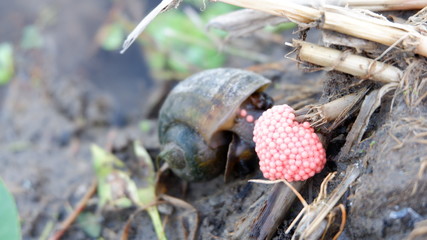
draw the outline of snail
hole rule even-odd
[[[227,181],[236,164],[240,161],[256,159],[254,148],[253,135],[254,121],[267,109],[273,106],[273,100],[263,92],[270,83],[268,79],[254,73],[242,70],[229,68],[222,68],[218,69],[207,70],[194,75],[179,83],[168,95],[159,112],[159,138],[161,146],[161,151],[158,156],[158,160],[166,162],[175,174],[188,181],[202,181],[212,179],[225,170],[225,180]]]

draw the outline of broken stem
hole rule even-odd
[[[304,107],[305,108],[300,109],[295,112],[296,117],[296,121],[300,122],[309,121],[313,127],[318,127],[326,123],[334,121],[334,123],[338,123],[342,121],[359,101],[364,97],[367,92],[367,89],[365,89],[355,93],[349,94],[324,104]]]
[[[409,50],[427,57],[427,43],[426,36],[421,35],[413,26],[405,24],[394,23],[386,20],[385,18],[379,15],[375,17],[348,9],[336,7],[328,7],[324,9],[323,14],[324,19],[320,27],[324,29],[332,30],[338,32],[368,40],[390,46],[397,46],[403,49]]]
[[[367,0],[347,0],[345,1],[339,1],[340,6],[348,6],[352,8],[369,9],[367,10],[378,11],[401,10],[422,9],[427,5],[427,0]],[[337,2],[336,0],[326,0],[326,4],[333,4]]]
[[[361,106],[360,111],[354,123],[353,124],[351,129],[346,138],[346,142],[342,148],[340,154],[341,156],[345,155],[349,153],[352,147],[360,142],[368,126],[370,118],[374,112],[381,104],[382,97],[389,92],[393,91],[398,87],[398,83],[390,83],[383,86],[379,89],[374,90],[366,96]]]
[[[350,185],[355,181],[360,174],[360,170],[358,166],[354,165],[346,169],[346,174],[341,183],[333,190],[331,194],[324,199],[320,199],[322,204],[319,204],[320,202],[315,201],[314,212],[316,213],[314,217],[310,219],[310,224],[300,224],[297,228],[296,232],[301,232],[302,234],[301,239],[310,239],[309,236],[316,230],[319,225],[332,210],[347,190]],[[299,229],[301,225],[303,229]]]
[[[319,6],[318,8],[310,7],[296,3],[298,1],[284,1],[266,0],[262,1],[254,0],[214,0],[238,6],[262,11],[271,14],[287,18],[302,25],[315,22],[319,22],[319,27],[321,28],[335,31],[356,37],[372,41],[393,47],[397,46],[405,50],[414,52],[427,57],[427,37],[418,32],[416,28],[412,25],[395,23],[389,21],[380,15],[373,17],[374,13],[367,13],[345,8],[332,6]]]
[[[263,11],[270,14],[288,18],[293,21],[303,23],[308,23],[320,19],[322,15],[319,10],[289,1],[263,0],[264,1],[254,0],[213,0],[214,2],[218,1],[241,7],[246,8]]]
[[[310,63],[325,67],[332,68],[329,70],[335,70],[350,74],[361,78],[362,79],[369,79],[385,83],[395,82],[399,82],[403,74],[401,70],[388,64],[364,57],[330,48],[298,40],[293,40],[293,46],[301,48],[298,55],[299,59]]]
[[[335,0],[325,0],[321,1],[315,0],[279,0],[274,2],[276,3],[272,6],[281,7],[285,6],[289,4],[297,4],[311,7],[316,6],[317,7],[327,5],[341,6],[343,7],[347,6],[351,8],[364,9],[374,11],[379,11],[402,10],[411,10],[420,9],[424,8],[427,4],[427,0],[363,0],[343,0],[339,1]],[[224,2],[235,5],[239,4],[243,4],[249,1],[229,0],[212,0],[215,1],[219,1]],[[261,4],[266,1],[257,1]],[[247,8],[252,8],[250,7],[244,7]]]
[[[302,188],[305,183],[305,181],[291,183],[293,190],[285,185],[284,183],[279,182],[275,183],[268,196],[265,196],[266,199],[261,201],[257,207],[249,212],[249,214],[243,217],[243,222],[238,225],[238,229],[232,234],[232,239],[271,239],[273,234],[277,231],[277,228],[282,221],[297,196],[294,191],[298,192]]]

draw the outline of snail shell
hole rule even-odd
[[[162,148],[158,158],[167,162],[176,175],[190,181],[198,181],[211,179],[223,171],[225,166],[228,148],[235,123],[236,115],[240,106],[254,93],[261,92],[270,84],[270,80],[254,73],[237,69],[224,68],[204,71],[192,76],[178,84],[169,94],[160,110],[159,119],[159,137]],[[250,136],[244,137],[246,141],[252,141],[250,132]]]

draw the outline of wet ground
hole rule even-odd
[[[104,146],[108,141],[108,135],[116,129],[125,135],[128,133],[136,138],[141,138],[137,125],[142,118],[143,110],[149,93],[155,85],[136,44],[127,54],[121,55],[117,52],[104,51],[95,43],[95,35],[108,16],[112,4],[108,1],[96,2],[38,1],[30,4],[25,1],[0,1],[0,13],[3,24],[0,31],[1,41],[13,42],[15,48],[16,70],[15,76],[9,84],[0,88],[2,130],[0,134],[1,150],[1,166],[0,174],[16,198],[22,221],[24,239],[38,238],[48,222],[59,220],[58,216],[65,213],[64,205],[74,197],[78,198],[89,185],[93,175],[91,156],[89,150],[90,144],[94,143]],[[28,25],[37,28],[42,37],[42,45],[32,49],[24,49],[20,47],[24,30]],[[144,11],[143,6],[136,5],[140,7],[141,15]],[[156,134],[150,133],[155,138]]]
[[[25,239],[39,239],[52,223],[54,227],[69,214],[69,210],[86,192],[94,177],[90,148],[94,143],[104,147],[121,147],[129,140],[140,140],[154,156],[158,148],[156,125],[156,89],[168,88],[168,84],[152,78],[139,44],[135,44],[122,56],[116,51],[103,51],[96,40],[96,34],[111,15],[112,3],[108,1],[56,1],[40,0],[36,2],[1,0],[0,5],[0,42],[12,42],[15,48],[16,74],[9,84],[0,87],[0,175],[16,199],[22,223],[22,233]],[[370,128],[360,146],[354,148],[349,155],[338,158],[338,151],[332,151],[331,164],[309,184],[309,189],[317,187],[328,171],[341,170],[354,163],[363,166],[363,173],[343,200],[349,208],[348,225],[341,239],[401,239],[409,234],[417,223],[427,217],[426,177],[419,170],[426,160],[425,134],[427,130],[425,101],[412,108],[407,108],[403,97],[397,97],[392,112],[390,106],[380,109],[375,116],[379,122]],[[244,179],[224,184],[221,176],[207,183],[177,184],[176,189],[186,188],[187,196],[180,196],[196,208],[200,216],[199,239],[227,238],[234,230],[239,219],[247,215],[247,211],[268,193],[272,186],[249,183]],[[298,104],[297,98],[287,97],[295,95],[295,86],[299,88],[299,93],[314,101],[325,100],[323,93],[336,91],[340,85],[328,80],[323,87],[321,82],[330,77],[322,74],[302,73],[294,62],[282,58],[291,49],[278,44],[266,43],[258,48],[272,52],[270,61],[282,61],[280,68],[259,72],[277,83],[269,91],[274,95],[278,103]],[[107,211],[101,219],[103,228],[102,235],[107,239],[117,239],[133,209]],[[163,215],[169,218],[166,231],[170,239],[182,239],[183,229],[190,229],[194,221],[189,217],[182,220],[182,216],[188,216],[188,209],[174,208],[172,212],[164,208]],[[147,215],[140,214],[132,226],[134,239],[153,239],[155,235]],[[24,30],[28,26],[36,27],[41,34],[42,44],[32,50],[20,47]],[[134,22],[138,22],[149,7],[138,1],[126,1],[124,8]],[[90,239],[76,223],[63,239]],[[260,63],[235,59],[229,62],[229,66],[243,68]],[[284,232],[289,221],[285,219],[274,239],[290,239]],[[139,127],[140,121],[148,119],[149,129],[144,132]],[[256,172],[246,178],[260,178],[260,173]],[[286,39],[299,37],[288,32]],[[304,197],[310,195],[309,190],[303,190]],[[337,149],[343,141],[336,140]],[[290,90],[282,91],[284,85]]]

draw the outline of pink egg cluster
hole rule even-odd
[[[295,119],[294,110],[287,105],[278,105],[264,112],[260,118],[256,121],[254,131],[254,140],[256,144],[255,149],[260,160],[259,164],[264,177],[271,180],[284,179],[288,181],[302,181],[311,177],[322,170],[326,162],[326,153],[318,137],[308,122],[298,123]]]

